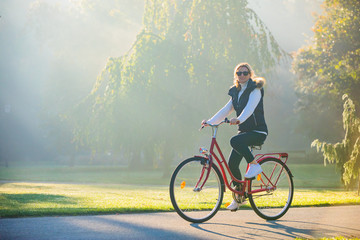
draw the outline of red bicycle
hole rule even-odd
[[[212,127],[212,138],[210,152],[204,148],[200,148],[201,156],[195,156],[185,160],[179,164],[172,174],[170,185],[170,196],[172,204],[177,213],[184,219],[191,222],[198,223],[204,222],[212,218],[221,207],[225,190],[225,185],[232,193],[234,199],[240,203],[248,199],[253,210],[262,218],[269,220],[279,219],[287,212],[292,202],[294,189],[292,173],[286,164],[288,157],[288,153],[275,153],[257,154],[255,158],[262,168],[263,172],[252,179],[239,180],[233,176],[216,140],[217,130],[220,125],[230,122],[226,119],[217,125],[208,125]],[[240,187],[232,187],[232,182],[238,182]],[[252,150],[262,146],[251,146]],[[228,182],[227,174],[232,179]],[[216,148],[218,155],[214,153],[214,148]]]

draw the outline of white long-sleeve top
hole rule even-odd
[[[250,93],[249,98],[247,104],[241,113],[237,118],[240,122],[240,124],[244,122],[253,114],[255,109],[259,103],[261,99],[261,93],[260,89],[256,88]],[[234,108],[232,103],[232,99],[230,99],[226,105],[222,108],[211,118],[206,122],[213,125],[218,124],[222,121],[234,111]],[[245,90],[248,82],[241,84],[241,90],[238,95],[239,100],[241,96]],[[256,131],[262,133],[267,134],[266,132]]]

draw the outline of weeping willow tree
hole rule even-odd
[[[221,95],[225,96],[232,82],[233,69],[236,64],[243,61],[249,62],[258,73],[262,74],[274,67],[285,54],[281,49],[270,32],[254,11],[248,8],[246,0],[203,1],[199,0],[188,1],[176,0],[146,0],[143,20],[143,28],[130,49],[124,56],[110,58],[99,76],[91,93],[79,106],[80,110],[76,111],[79,116],[87,116],[77,121],[75,140],[78,144],[90,146],[97,151],[107,151],[127,153],[131,166],[138,168],[142,166],[157,167],[161,165],[166,167],[170,164],[175,152],[179,152],[195,144],[196,138],[192,134],[203,118],[207,117],[216,110],[213,103],[221,99],[221,104],[215,104],[216,108],[225,103]]]
[[[356,117],[355,106],[352,100],[347,95],[343,95],[343,100],[345,100],[344,104],[343,119],[343,127],[345,131],[345,136],[342,141],[335,144],[331,144],[326,142],[321,142],[317,139],[312,143],[312,147],[316,147],[318,152],[321,151],[323,154],[324,160],[324,164],[328,163],[336,163],[337,168],[341,170],[342,176],[342,181],[347,189],[354,187],[354,185],[358,184],[358,195],[360,192],[360,119]]]

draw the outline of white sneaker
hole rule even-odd
[[[262,172],[262,169],[260,165],[258,164],[250,164],[250,166],[246,174],[245,173],[245,178],[252,178],[256,176]]]
[[[235,211],[242,205],[247,203],[247,201],[245,200],[241,203],[239,203],[235,200],[233,200],[231,204],[227,207],[228,210]]]
[[[233,200],[231,204],[227,207],[228,210],[232,210],[233,211],[238,209],[239,205],[239,203],[237,201]]]

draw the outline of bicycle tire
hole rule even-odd
[[[287,212],[291,205],[293,197],[294,191],[293,177],[288,167],[280,160],[276,158],[267,158],[259,163],[263,170],[258,180],[257,178],[250,180],[249,191],[250,193],[253,190],[264,188],[268,188],[269,190],[257,193],[249,194],[249,201],[253,210],[254,210],[257,215],[264,219],[269,220],[275,220],[280,218]],[[265,174],[272,182],[276,181],[277,182],[275,190],[270,190],[271,186],[268,179],[266,179]]]
[[[205,222],[213,217],[217,212],[221,206],[225,187],[222,176],[217,166],[213,164],[207,181],[201,191],[195,191],[194,187],[198,181],[200,176],[201,170],[208,159],[201,157],[192,157],[181,162],[174,171],[171,178],[169,191],[172,204],[176,212],[184,219],[190,222],[197,223]]]

